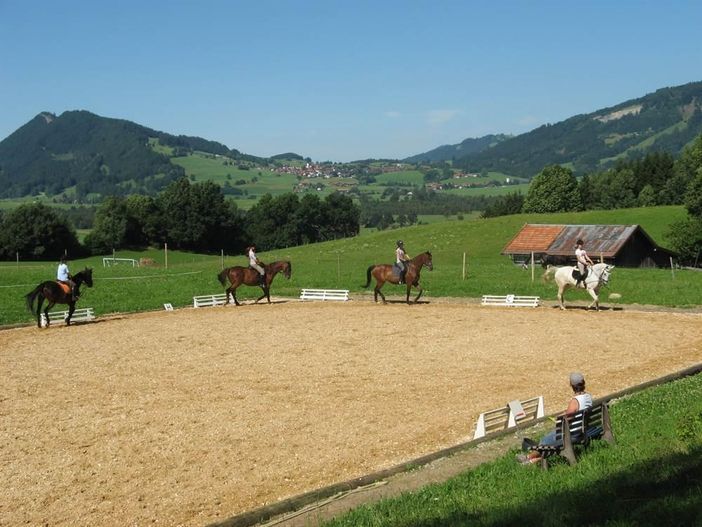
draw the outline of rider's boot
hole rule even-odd
[[[265,289],[265,284],[266,286],[265,279],[265,275],[259,275],[259,285],[263,288]]]
[[[71,290],[71,297],[73,302],[75,302],[77,301],[79,297],[79,293],[76,287],[74,285]]]
[[[401,271],[399,281],[398,283],[401,285],[405,283],[405,270]]]

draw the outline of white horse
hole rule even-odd
[[[599,308],[599,290],[602,285],[608,284],[610,277],[610,273],[615,266],[603,263],[597,263],[590,267],[586,278],[584,282],[580,287],[584,287],[594,300],[587,307],[588,310],[594,305],[597,311]],[[558,287],[558,298],[561,310],[565,310],[563,298],[563,294],[566,289],[576,286],[577,281],[573,276],[573,271],[577,268],[572,266],[556,267],[549,265],[543,276],[544,280],[549,281],[553,276]]]

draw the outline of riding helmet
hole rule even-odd
[[[399,247],[403,246],[403,242],[402,240],[398,240],[396,243],[398,247]]]

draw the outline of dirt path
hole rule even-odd
[[[580,310],[483,308],[466,304],[376,305],[356,301],[343,304],[288,302],[267,305],[183,310],[116,317],[69,328],[20,328],[0,332],[0,524],[95,525],[203,525],[320,487],[373,472],[470,439],[478,413],[514,399],[544,394],[548,413],[560,409],[567,399],[567,374],[576,368],[585,372],[593,395],[608,393],[702,362],[702,317],[699,313],[587,312]],[[580,357],[571,352],[576,334],[587,350]]]

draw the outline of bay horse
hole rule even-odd
[[[597,311],[599,308],[599,290],[602,285],[607,285],[609,281],[611,272],[615,266],[603,263],[597,263],[589,268],[588,273],[584,281],[584,287],[594,300],[587,307],[588,310],[594,305]],[[578,267],[570,266],[559,267],[549,266],[543,276],[544,280],[548,281],[553,277],[558,287],[558,295],[559,305],[562,310],[566,310],[563,299],[563,294],[566,289],[571,288],[575,288],[577,282],[573,275],[573,271]]]
[[[37,298],[36,316],[37,318],[37,324],[41,329],[41,310],[45,299],[47,302],[44,312],[47,328],[50,323],[48,312],[55,304],[67,304],[69,307],[68,314],[64,319],[67,326],[70,325],[70,321],[75,309],[76,301],[73,301],[69,286],[64,286],[57,281],[44,281],[33,290],[25,296],[28,309],[34,314],[34,302]],[[72,276],[72,278],[75,283],[75,290],[79,291],[80,285],[84,283],[89,287],[93,287],[92,269],[87,267],[83,270]]]
[[[423,266],[426,266],[429,270],[433,270],[432,255],[427,251],[416,256],[406,263],[405,283],[406,285],[406,302],[410,305],[410,291],[413,286],[418,288],[419,292],[414,301],[415,304],[423,293],[423,289],[419,283],[420,277],[420,272]],[[376,284],[374,290],[374,301],[378,302],[378,294],[382,297],[383,303],[386,303],[386,299],[381,290],[385,282],[400,285],[399,279],[399,275],[394,272],[392,264],[376,264],[368,267],[367,272],[367,283],[361,287],[367,288],[370,284],[372,276],[376,279]]]
[[[226,300],[225,305],[229,303],[229,298],[230,292],[236,305],[240,305],[236,296],[236,290],[240,285],[257,286],[263,288],[263,294],[254,302],[257,303],[266,296],[269,304],[271,303],[270,296],[270,287],[273,280],[277,273],[282,272],[287,279],[290,279],[291,273],[291,263],[288,261],[276,261],[269,264],[263,264],[265,275],[264,285],[260,283],[258,271],[250,267],[236,266],[226,268],[218,274],[218,281],[225,287],[228,279],[230,286],[226,290]]]

